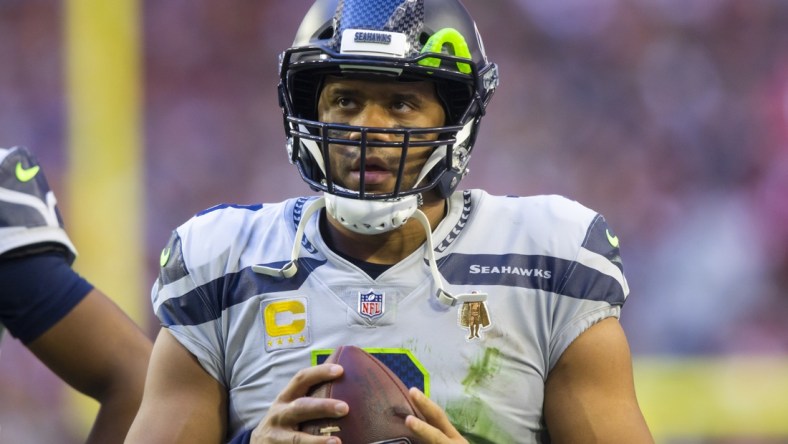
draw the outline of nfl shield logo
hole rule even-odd
[[[371,289],[366,293],[359,292],[358,313],[369,319],[373,319],[381,316],[384,311],[384,293],[376,293]]]

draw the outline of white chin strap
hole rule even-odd
[[[301,241],[306,224],[313,214],[325,206],[325,202],[324,198],[318,198],[306,208],[298,224],[293,246],[291,252],[291,256],[290,261],[280,268],[275,268],[258,265],[251,266],[253,272],[270,276],[284,278],[291,278],[297,273],[297,262],[302,244]]]
[[[434,282],[437,287],[436,297],[444,305],[451,306],[466,302],[482,302],[487,300],[487,293],[470,293],[453,296],[444,289],[442,279],[437,266],[432,239],[432,232],[429,220],[425,214],[416,207],[418,206],[415,202],[412,209],[404,204],[397,217],[397,225],[385,230],[368,233],[360,231],[352,230],[364,234],[382,233],[403,225],[411,215],[420,222],[425,231],[426,237],[426,250],[429,268]],[[301,240],[308,221],[315,212],[324,207],[330,212],[329,202],[334,199],[341,199],[345,201],[359,202],[367,204],[374,203],[392,205],[400,202],[377,201],[364,201],[342,198],[326,194],[325,196],[317,199],[306,208],[298,225],[289,262],[280,268],[255,265],[251,267],[254,272],[278,278],[291,278],[297,273],[297,262],[302,244]],[[376,206],[369,207],[386,213]],[[387,217],[391,217],[394,211],[389,211]],[[406,197],[413,197],[418,202],[415,195]]]

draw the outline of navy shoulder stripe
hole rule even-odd
[[[625,297],[620,285],[614,278],[594,269],[573,261],[550,256],[513,254],[491,255],[450,254],[439,261],[439,269],[448,282],[455,285],[497,285],[542,290],[578,299],[606,301],[614,306],[623,304]],[[563,281],[561,277],[566,276],[570,267],[574,267],[570,279]]]
[[[260,294],[290,291],[300,288],[313,269],[327,262],[308,258],[300,258],[296,275],[288,279],[263,275],[252,271],[250,266],[235,273],[230,273],[196,288],[181,296],[167,300],[161,304],[158,315],[165,326],[178,325],[197,325],[214,320],[219,318],[224,310]],[[284,261],[265,265],[278,268],[284,265]],[[203,295],[216,295],[216,299],[208,299]]]
[[[219,204],[204,210],[196,213],[195,218],[212,212],[218,210],[228,208],[243,209],[253,211],[257,211],[263,208],[262,204],[243,205],[239,204]]]
[[[472,255],[455,253],[442,258],[438,263],[440,271],[449,283],[459,285],[501,285],[554,291],[556,277],[561,276],[568,268],[569,262],[546,256],[510,254],[498,255],[484,254]]]

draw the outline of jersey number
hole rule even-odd
[[[406,387],[416,387],[428,396],[430,396],[429,374],[424,367],[419,361],[409,350],[392,348],[365,348],[363,349],[385,364],[390,370],[398,376]],[[312,351],[312,361],[313,365],[321,364],[325,361],[333,350],[326,349]]]

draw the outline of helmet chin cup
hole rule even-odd
[[[326,210],[329,215],[353,232],[366,235],[382,234],[395,229],[405,224],[422,203],[421,195],[409,195],[389,200],[364,200],[348,198],[325,193]]]

